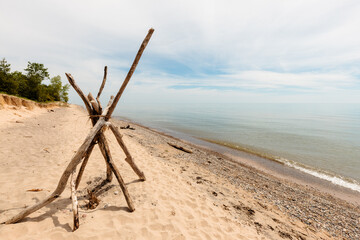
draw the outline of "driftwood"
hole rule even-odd
[[[176,149],[180,150],[184,152],[192,154],[191,153],[193,152],[190,150],[186,149],[182,147],[168,142],[168,146],[169,145],[175,148]]]
[[[97,115],[99,116],[102,115],[95,111],[87,97],[84,95],[82,91],[77,85],[71,74],[66,73],[66,76],[69,82],[81,98],[83,101],[90,116]],[[77,187],[81,181],[81,177],[88,161],[84,161],[83,165],[81,167],[82,171],[80,171],[78,176],[77,179]],[[111,182],[112,178],[112,172],[111,168],[107,164],[107,181]],[[105,153],[106,150],[99,145],[99,146],[103,156],[110,156],[110,154],[109,153]],[[98,117],[91,117],[92,124],[95,125],[97,120],[98,120]],[[104,134],[101,131],[99,134],[100,141],[106,137],[101,136]],[[109,101],[108,107],[110,107],[110,103]],[[107,161],[105,158],[105,162],[107,163]]]
[[[114,127],[114,125],[110,123],[109,127],[115,136],[120,146],[123,150],[126,156],[125,161],[131,166],[134,171],[139,177],[141,180],[145,181],[146,179],[144,174],[137,166],[134,162],[132,157],[130,153],[127,148],[122,139],[122,136],[116,127]]]
[[[145,49],[154,31],[155,30],[151,28],[148,32],[148,33],[141,45],[130,69],[120,89],[115,97],[114,101],[109,109],[108,113],[106,115],[105,119],[108,120],[111,116],[121,96],[134,72],[139,61],[143,52]]]
[[[135,130],[135,128],[134,128],[129,125],[125,126],[127,127],[120,127],[120,129],[124,129]]]
[[[93,149],[95,145],[95,143],[93,142],[88,149],[86,153],[81,166],[77,177],[76,180],[75,187],[77,190],[80,183],[81,179],[81,178],[85,169],[85,167],[91,154]]]
[[[102,112],[102,107],[99,99],[101,94],[106,82],[107,74],[107,66],[105,66],[104,69],[104,75],[103,80],[98,93],[96,99],[97,102],[99,106],[100,111],[98,112]]]
[[[145,180],[144,174],[135,164],[128,150],[125,145],[119,132],[109,121],[116,106],[131,77],[134,72],[142,54],[152,35],[155,29],[150,29],[140,47],[132,65],[123,83],[115,97],[111,97],[107,106],[103,111],[99,99],[105,84],[107,76],[107,67],[104,68],[104,75],[102,83],[95,100],[91,93],[86,97],[80,88],[76,84],[74,78],[68,73],[65,74],[69,82],[82,99],[89,115],[93,126],[82,144],[78,149],[63,173],[55,190],[48,197],[32,206],[28,207],[13,217],[4,222],[6,224],[17,223],[30,214],[50,203],[59,197],[65,188],[70,176],[71,194],[72,204],[74,219],[74,231],[79,227],[78,206],[76,191],[80,183],[84,170],[95,145],[97,143],[105,160],[107,168],[107,181],[112,181],[112,172],[117,179],[124,195],[130,211],[134,211],[135,208],[129,193],[117,167],[116,166],[111,156],[110,149],[104,134],[107,126],[111,129],[126,156],[125,160],[132,168],[141,180]],[[74,177],[77,166],[83,161],[76,179]]]
[[[89,209],[94,209],[99,205],[100,201],[96,196],[94,192],[87,189],[88,197],[88,201],[86,205],[86,208]]]
[[[71,175],[70,183],[71,187],[71,196],[72,202],[73,220],[73,231],[77,230],[79,227],[79,221],[78,206],[78,202],[76,194],[75,181],[74,176],[76,172],[76,170],[75,169]]]
[[[102,117],[97,123],[90,131],[83,144],[79,148],[76,153],[71,160],[69,164],[63,173],[58,184],[58,185],[53,193],[43,200],[34,205],[27,208],[5,222],[7,224],[16,223],[30,214],[36,211],[46,205],[50,203],[60,196],[60,195],[64,190],[67,183],[70,175],[78,164],[79,164],[87,150],[90,147],[91,143],[100,129],[105,125],[106,121]]]

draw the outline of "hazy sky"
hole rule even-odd
[[[104,66],[108,65],[108,81],[102,101],[106,101],[111,94],[115,94],[120,86],[146,33],[151,26],[156,30],[121,101],[125,103],[194,102],[360,102],[360,2],[343,0],[305,1],[276,0],[228,1],[135,1],[36,1],[0,0],[0,58],[5,57],[12,66],[12,71],[26,69],[27,61],[44,63],[52,76],[60,75],[66,83],[65,71],[71,73],[84,91],[96,93],[101,82]],[[72,89],[69,100],[74,103],[82,103],[80,99]]]

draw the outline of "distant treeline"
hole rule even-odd
[[[0,62],[0,91],[12,95],[14,95],[26,98],[40,102],[62,101],[67,102],[68,100],[68,94],[69,86],[68,84],[62,85],[61,78],[60,76],[56,76],[50,79],[47,67],[46,69],[43,64],[38,63],[34,63],[28,62],[27,68],[26,68],[24,73],[18,71],[10,72],[10,63],[9,65],[4,57]],[[45,80],[50,80],[50,84],[47,85],[42,83]]]

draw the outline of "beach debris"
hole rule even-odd
[[[197,181],[195,182],[198,184],[202,184],[203,183],[202,179],[203,181],[202,177],[198,176],[196,178]]]
[[[126,156],[125,160],[142,181],[146,180],[144,173],[138,168],[123,141],[122,136],[117,128],[109,121],[116,107],[118,102],[131,78],[142,55],[155,29],[150,28],[140,47],[129,71],[115,97],[111,96],[107,106],[103,111],[99,98],[106,82],[107,71],[107,67],[104,68],[104,75],[102,83],[98,93],[96,99],[89,93],[87,97],[77,85],[73,77],[68,73],[65,74],[69,82],[82,99],[87,110],[93,126],[89,133],[82,144],[75,153],[62,175],[55,190],[46,198],[32,206],[28,207],[16,215],[2,223],[9,224],[18,222],[30,214],[38,210],[57,199],[64,191],[70,176],[72,200],[73,204],[74,222],[74,232],[79,226],[79,219],[77,210],[78,206],[76,195],[76,190],[78,187],[84,170],[95,145],[98,144],[101,152],[106,161],[106,165],[107,181],[111,183],[114,173],[126,200],[129,210],[133,212],[135,208],[124,181],[121,176],[119,171],[111,157],[109,146],[104,134],[104,131],[109,128],[115,136],[118,143],[124,152]],[[98,201],[93,194],[89,200],[89,207],[95,206]],[[82,164],[75,181],[73,177],[77,167],[82,161]]]
[[[135,130],[135,128],[134,128],[129,125],[125,126],[127,127],[120,127],[120,129],[124,129]]]
[[[285,232],[279,230],[278,233],[281,238],[285,238],[292,239],[291,235],[289,233]]]
[[[254,215],[255,213],[256,212],[252,209],[248,207],[244,207],[244,210],[247,210],[247,214],[250,216]]]
[[[215,196],[218,196],[218,194],[214,191],[211,193]]]
[[[224,204],[223,205],[223,209],[229,211],[230,209],[228,208],[230,207]]]
[[[169,141],[168,144],[169,145],[175,148],[176,149],[180,150],[187,153],[191,153],[189,154],[194,153],[192,151],[184,148],[178,145],[170,143]]]
[[[28,192],[39,192],[44,190],[45,189],[41,189],[35,188],[37,189],[33,189],[25,190]]]
[[[249,207],[242,205],[233,205],[233,207],[237,210],[241,211],[245,211],[248,216],[251,216],[255,214],[255,211]]]
[[[85,206],[86,206],[87,209],[94,209],[99,205],[100,201],[92,191],[88,190],[87,189],[88,195],[88,201]],[[106,203],[105,205],[107,205]]]

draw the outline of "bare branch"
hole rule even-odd
[[[142,181],[145,181],[146,179],[144,173],[138,168],[133,159],[125,144],[122,139],[122,136],[116,127],[111,123],[109,126],[111,130],[115,136],[120,146],[123,150],[126,156],[125,161],[131,166],[134,171],[139,177]]]
[[[107,66],[105,66],[104,69],[104,75],[102,83],[96,98],[96,100],[98,100],[100,96],[105,85],[106,80],[107,76]]]
[[[66,76],[69,82],[75,90],[79,95],[83,101],[87,110],[89,114],[90,116],[92,112],[91,104],[90,103],[82,91],[77,85],[71,74],[67,73],[65,73]]]
[[[106,120],[108,120],[111,116],[121,96],[127,85],[133,74],[140,59],[142,54],[146,47],[154,31],[154,30],[152,27],[148,32],[147,36],[146,36],[141,45],[136,56],[130,69],[120,89],[115,97],[114,101],[108,112],[106,116]]]

